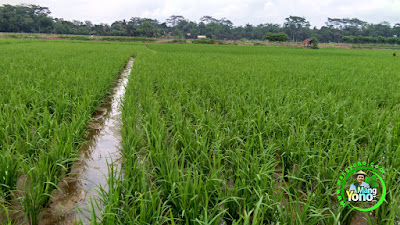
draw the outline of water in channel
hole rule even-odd
[[[121,139],[119,131],[121,127],[121,101],[124,96],[126,84],[135,59],[131,58],[122,72],[110,94],[94,114],[88,129],[88,133],[86,137],[87,143],[80,150],[80,160],[72,166],[71,173],[59,185],[60,191],[56,191],[50,202],[50,207],[46,208],[42,214],[39,224],[45,225],[54,224],[61,224],[66,225],[73,224],[77,221],[80,221],[84,224],[89,224],[88,218],[90,218],[89,206],[90,200],[100,196],[97,192],[99,184],[107,190],[107,186],[108,168],[107,163],[116,162],[120,157]],[[99,212],[97,209],[97,214],[99,217]]]

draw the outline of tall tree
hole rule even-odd
[[[396,37],[400,37],[400,23],[396,23],[393,27],[393,35]]]
[[[202,16],[200,19],[200,21],[206,24],[213,23],[217,23],[218,21],[218,20],[210,16]]]
[[[395,24],[393,27],[387,22],[383,22],[378,24],[371,24],[356,18],[328,18],[326,25],[318,29],[315,26],[312,30],[310,24],[304,17],[294,16],[287,17],[283,26],[268,23],[256,25],[247,24],[244,26],[235,26],[229,19],[225,18],[217,19],[211,16],[204,16],[200,18],[200,22],[189,21],[180,15],[172,15],[163,23],[153,19],[147,18],[133,17],[129,20],[119,20],[111,23],[111,26],[107,24],[94,24],[89,21],[84,22],[76,20],[68,21],[61,18],[51,18],[50,11],[47,7],[26,4],[14,5],[5,4],[0,6],[0,32],[36,32],[66,34],[81,34],[86,35],[90,34],[103,35],[133,36],[154,37],[167,36],[168,32],[173,32],[175,36],[190,38],[194,38],[198,35],[205,35],[211,38],[232,40],[236,40],[244,38],[261,40],[266,33],[270,32],[275,33],[284,32],[290,36],[291,41],[300,41],[310,37],[316,37],[322,42],[340,42],[344,36],[347,42],[368,43],[400,43],[400,23]]]
[[[181,21],[186,19],[182,16],[178,15],[173,15],[169,17],[166,21],[166,22],[170,27],[174,27]]]
[[[290,36],[293,42],[296,42],[300,40],[305,38],[307,35],[306,36],[307,29],[308,31],[310,27],[310,23],[303,17],[295,16],[290,16],[287,18],[285,18],[286,22],[284,23],[284,27],[287,32]]]

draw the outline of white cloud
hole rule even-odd
[[[383,21],[387,21],[393,24],[400,23],[400,0],[371,0],[367,1],[363,0],[326,0],[322,1],[308,0],[207,0],[200,1],[188,0],[150,0],[146,1],[140,0],[68,0],[0,0],[0,4],[17,4],[22,3],[35,4],[49,7],[52,12],[51,16],[62,18],[69,20],[75,19],[83,21],[89,20],[95,23],[105,22],[110,24],[115,21],[124,19],[128,20],[132,17],[146,17],[156,19],[163,23],[170,15],[181,15],[188,19],[198,21],[201,16],[208,15],[218,18],[225,17],[230,20],[236,25],[245,25],[247,22],[255,25],[262,23],[274,23],[283,24],[285,18],[291,15],[303,16],[310,21],[313,26],[319,26],[324,25],[328,17],[335,18],[358,18],[367,22],[378,23]]]

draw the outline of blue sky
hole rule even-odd
[[[233,22],[235,26],[244,25],[248,23],[255,25],[263,23],[272,23],[283,24],[285,18],[291,15],[305,17],[314,26],[320,27],[324,25],[328,17],[335,18],[357,18],[372,23],[378,23],[386,21],[393,25],[400,22],[400,0],[326,0],[322,1],[308,0],[198,0],[194,1],[190,0],[116,0],[109,1],[103,0],[27,0],[23,1],[17,0],[0,0],[0,4],[11,4],[13,5],[23,3],[40,5],[49,7],[52,13],[51,16],[71,20],[75,19],[82,21],[89,20],[95,23],[106,23],[110,24],[115,21],[124,19],[128,20],[132,17],[146,17],[156,19],[163,23],[171,15],[181,15],[190,20],[194,21],[198,21],[201,16],[208,15],[218,19],[225,17]]]

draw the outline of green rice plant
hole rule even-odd
[[[22,43],[18,40],[10,39],[1,39],[0,44],[6,42],[0,50],[2,60],[0,78],[2,82],[2,88],[0,92],[0,157],[0,179],[1,207],[5,214],[11,214],[11,201],[19,202],[21,206],[19,210],[25,213],[27,221],[31,224],[39,224],[41,210],[48,205],[51,193],[62,179],[69,171],[78,153],[78,149],[82,146],[89,122],[93,113],[106,95],[133,53],[136,46],[117,43],[56,41],[26,40]],[[26,179],[25,184],[20,187],[16,185],[19,179]],[[14,191],[22,194],[14,196]]]
[[[192,40],[192,43],[195,44],[212,44],[216,43],[216,40],[212,39],[204,38],[199,38],[201,39],[196,39]]]
[[[11,192],[13,188],[14,188],[17,181],[18,175],[20,171],[20,163],[21,163],[18,157],[14,156],[10,149],[13,147],[9,146],[11,147],[9,148],[3,152],[0,156],[0,168],[1,166],[0,173],[0,196],[4,199],[10,202],[12,193]]]
[[[34,39],[39,39],[42,37],[38,34],[24,33],[5,33],[1,35],[4,36],[8,38],[16,38],[21,39],[19,38]]]
[[[100,37],[99,40],[106,41],[112,41],[129,42],[153,42],[157,40],[157,39],[152,38],[138,37],[122,37],[106,36],[102,36],[104,37]]]
[[[317,51],[295,48],[241,46],[148,44],[148,49],[138,52],[131,78],[128,84],[123,109],[123,173],[112,182],[118,189],[103,194],[103,203],[108,206],[107,216],[111,215],[110,223],[124,224],[128,223],[149,224],[162,221],[173,224],[273,224],[344,224],[350,221],[354,212],[340,206],[336,197],[336,182],[341,173],[348,165],[362,160],[378,163],[389,171],[385,176],[385,183],[389,190],[385,203],[374,212],[375,216],[366,218],[373,224],[380,222],[390,224],[399,213],[399,202],[398,159],[400,140],[398,136],[400,118],[398,85],[400,64],[391,56],[382,51],[333,49],[321,49]]]
[[[90,40],[90,36],[74,35],[59,35],[58,38],[63,39],[78,40]]]
[[[114,224],[335,224],[350,222],[355,211],[340,206],[335,195],[337,177],[348,165],[358,161],[377,162],[387,171],[384,178],[388,191],[385,202],[367,218],[371,224],[391,224],[399,213],[399,149],[400,111],[398,87],[400,66],[395,58],[383,51],[332,49],[313,50],[296,48],[241,46],[150,44],[146,45],[105,42],[29,41],[2,39],[0,52],[3,62],[0,67],[3,88],[0,92],[0,140],[1,159],[0,173],[5,177],[0,204],[4,215],[8,215],[10,197],[16,188],[16,180],[24,176],[28,181],[19,200],[30,224],[38,224],[41,209],[47,205],[50,195],[75,160],[90,118],[133,51],[136,59],[123,104],[122,152],[123,162],[121,171],[117,171],[111,163],[107,189],[99,188],[101,199],[95,199],[91,206],[93,223]],[[95,208],[101,207],[101,215],[97,215]],[[8,170],[13,167],[11,176]]]

